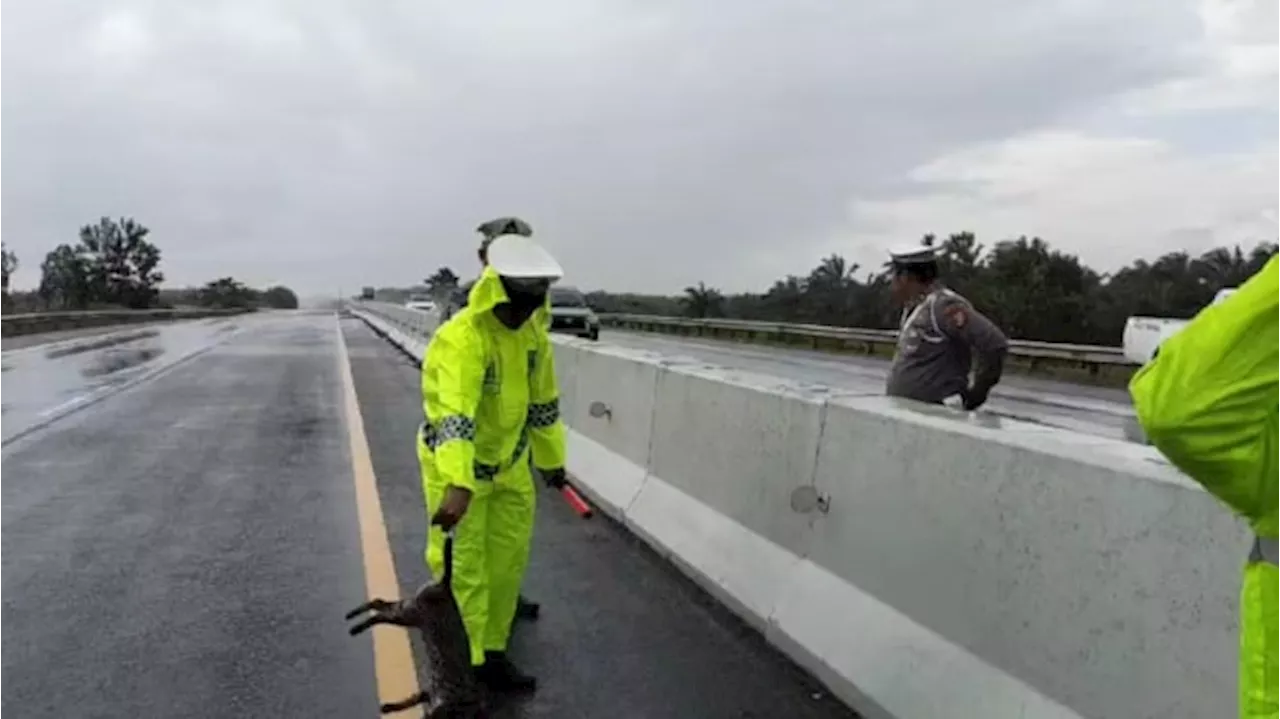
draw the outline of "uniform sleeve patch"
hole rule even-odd
[[[967,310],[962,304],[953,304],[944,309],[944,313],[952,325],[958,329],[962,329],[966,326],[968,319]]]

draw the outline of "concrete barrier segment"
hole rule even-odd
[[[563,414],[569,427],[569,469],[590,497],[867,717],[1199,717],[1232,715],[1235,699],[1235,597],[1248,536],[1242,525],[1150,448],[1014,420],[731,371],[692,360],[555,337]],[[360,316],[412,355],[426,349],[421,320],[365,311]],[[820,501],[797,504],[797,491]]]

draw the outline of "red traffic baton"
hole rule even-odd
[[[572,486],[565,484],[560,488],[560,492],[563,498],[578,515],[584,519],[590,519],[593,515],[593,509],[587,502]]]

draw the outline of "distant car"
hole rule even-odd
[[[429,312],[436,310],[436,305],[433,300],[425,298],[409,298],[411,299],[404,304],[406,308]]]
[[[1123,332],[1122,345],[1125,358],[1136,365],[1144,365],[1155,357],[1161,344],[1186,326],[1189,320],[1138,316],[1134,316],[1127,319]],[[1235,288],[1225,288],[1218,291],[1210,304],[1216,304],[1224,300],[1235,292]]]
[[[551,331],[572,334],[595,341],[599,335],[599,320],[593,310],[589,307],[583,294],[572,286],[553,286],[550,291],[551,319]]]
[[[1123,332],[1122,347],[1125,358],[1136,365],[1144,365],[1155,358],[1162,343],[1183,329],[1191,320],[1134,316],[1127,319]],[[1122,429],[1127,440],[1143,444],[1150,444],[1136,417],[1126,419]],[[1235,288],[1224,288],[1217,292],[1210,305],[1219,303],[1235,292]]]

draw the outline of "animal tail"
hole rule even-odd
[[[422,691],[406,699],[396,702],[385,703],[380,705],[380,710],[383,714],[395,712],[411,708],[428,700],[429,696],[427,692]]]
[[[444,572],[441,581],[444,586],[451,586],[451,582],[453,570],[453,536],[451,532],[445,534],[444,550],[443,554],[444,564]]]

